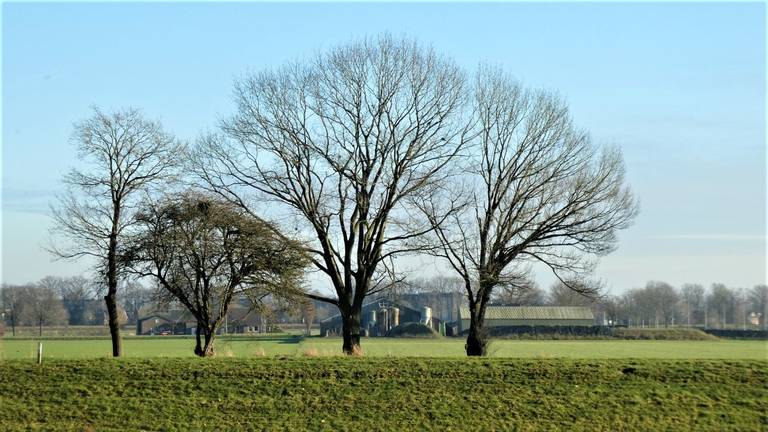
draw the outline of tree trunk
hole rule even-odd
[[[201,340],[201,336],[202,328],[201,324],[198,320],[197,326],[195,331],[196,341],[196,345],[194,350],[194,354],[198,356],[202,356],[203,352]]]
[[[42,337],[42,321],[40,321],[38,322],[39,332],[39,337]]]
[[[348,355],[359,355],[362,353],[360,345],[360,334],[361,308],[356,308],[352,307],[346,310],[340,309],[342,318],[343,346],[343,352]]]
[[[470,328],[465,347],[467,356],[485,356],[487,353],[487,335],[484,326],[484,318],[483,314],[480,314],[476,304],[474,310],[470,309]]]
[[[122,345],[120,337],[117,307],[116,296],[116,290],[110,289],[109,293],[104,297],[106,304],[108,315],[108,321],[112,343],[112,353],[113,357],[118,357],[122,356]]]
[[[213,357],[215,354],[213,344],[215,335],[214,330],[209,328],[198,325],[198,328],[196,334],[196,340],[195,355],[202,357]],[[201,340],[201,333],[203,337]]]
[[[465,348],[467,356],[485,356],[487,353],[488,335],[484,327],[484,320],[486,307],[490,297],[491,292],[493,285],[480,286],[475,302],[470,298],[469,304],[470,314],[470,327]]]
[[[108,316],[108,321],[112,343],[112,353],[113,357],[118,357],[122,356],[122,345],[120,337],[117,305],[116,296],[118,280],[117,279],[117,237],[120,215],[120,201],[113,202],[113,208],[112,229],[109,237],[109,241],[107,257],[107,286],[108,290],[105,299]]]

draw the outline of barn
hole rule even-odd
[[[440,327],[441,320],[432,316],[432,311],[430,307],[414,308],[404,302],[395,301],[383,297],[367,302],[362,306],[361,327],[361,335],[370,336],[384,336],[392,328],[397,326],[401,323],[416,322],[421,322],[435,329]],[[340,315],[336,314],[320,322],[320,336],[334,336],[342,334],[342,320]]]
[[[485,327],[537,326],[593,326],[595,322],[593,313],[589,307],[553,306],[488,306],[485,315]],[[463,306],[459,308],[459,333],[468,330],[470,325],[470,313],[468,307]]]

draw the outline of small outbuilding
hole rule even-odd
[[[556,306],[487,306],[485,316],[485,327],[539,326],[592,326],[596,324],[592,310],[588,307]],[[468,330],[470,325],[470,312],[468,307],[462,305],[459,309],[459,333]]]

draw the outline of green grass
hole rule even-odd
[[[582,358],[586,359],[619,358],[701,359],[768,359],[768,342],[736,340],[690,341],[579,340],[493,340],[489,348],[490,357],[523,358]],[[304,355],[323,356],[340,354],[341,342],[339,338],[303,338],[287,336],[243,337],[232,336],[218,338],[215,347],[220,357],[300,356]],[[365,338],[362,342],[364,354],[369,357],[389,356],[434,357],[464,357],[464,340],[457,338],[423,339],[377,338]],[[131,358],[164,357],[193,357],[194,338],[188,337],[141,337],[124,339],[125,356]],[[43,339],[44,359],[56,358],[67,359],[107,357],[111,351],[109,338],[63,338],[59,339]],[[0,339],[0,360],[21,359],[35,359],[37,350],[37,339]]]
[[[292,358],[132,359],[54,360],[39,366],[29,361],[7,361],[0,363],[0,430],[97,430],[161,430],[165,431],[254,430],[286,431],[417,430],[453,431],[466,430],[599,430],[764,431],[768,426],[764,403],[768,397],[768,361],[686,360],[461,359],[385,358]]]

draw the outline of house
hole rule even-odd
[[[592,310],[588,307],[542,306],[487,306],[485,314],[485,327],[537,326],[592,326],[596,323]],[[470,325],[470,313],[468,307],[463,306],[458,309],[459,319],[459,333],[468,330]]]
[[[430,307],[424,307],[418,310],[402,302],[398,302],[384,297],[380,297],[366,303],[362,306],[361,335],[372,336],[383,336],[392,328],[397,326],[401,323],[412,322],[421,322],[434,329],[438,329],[442,320],[432,316],[432,311]],[[342,334],[342,320],[339,313],[320,321],[320,336],[333,336]]]

